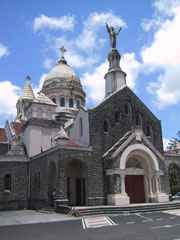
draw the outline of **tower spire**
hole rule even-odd
[[[23,89],[23,94],[22,98],[27,99],[34,99],[35,97],[31,84],[31,77],[28,75],[27,75],[25,80],[24,91]]]
[[[110,94],[111,94],[116,91],[123,86],[126,85],[126,73],[121,70],[120,64],[121,56],[119,52],[116,47],[117,37],[122,28],[119,28],[117,31],[113,26],[109,26],[107,23],[106,26],[109,35],[111,48],[110,52],[108,55],[109,67],[108,71],[105,75],[105,96],[107,96]]]

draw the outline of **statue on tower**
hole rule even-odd
[[[115,50],[116,46],[116,40],[119,33],[122,29],[120,26],[120,28],[116,30],[113,26],[111,26],[106,23],[106,27],[109,35],[110,40],[111,48],[114,48]]]

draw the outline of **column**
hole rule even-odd
[[[159,180],[159,176],[156,176],[155,178],[156,192],[156,193],[160,193]]]
[[[126,195],[125,186],[125,176],[123,173],[121,176],[121,193],[125,195]]]

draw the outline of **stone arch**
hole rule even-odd
[[[148,166],[152,169],[156,171],[159,171],[159,164],[157,158],[153,152],[147,147],[145,145],[139,144],[133,144],[126,148],[122,155],[121,154],[120,161],[120,168],[121,170],[125,170],[127,161],[130,155],[130,154],[135,153],[139,156],[143,158],[147,161]]]
[[[66,166],[67,187],[67,195],[69,202],[70,205],[85,205],[87,201],[86,200],[86,196],[87,196],[86,192],[87,186],[87,166],[82,160],[77,159],[73,160],[69,160]]]
[[[180,191],[180,167],[175,163],[170,163],[168,169],[169,180],[170,186],[170,190],[173,195],[176,193]]]

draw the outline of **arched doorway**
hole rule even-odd
[[[70,206],[71,205],[81,206],[86,205],[86,193],[87,175],[87,171],[86,166],[82,161],[78,160],[73,160],[69,162],[66,170],[67,182],[67,194]]]
[[[170,190],[173,195],[177,193],[178,192],[180,192],[180,168],[177,164],[173,163],[172,162],[169,166],[168,171],[169,176]]]
[[[54,202],[55,196],[57,189],[57,171],[55,163],[52,160],[49,164],[48,171],[48,201],[51,206],[54,206]]]
[[[139,143],[128,146],[121,156],[120,161],[120,167],[122,179],[122,189],[126,189],[124,194],[129,198],[129,203],[156,202],[167,201],[168,197],[167,195],[161,192],[160,176],[162,173],[159,169],[159,164],[156,155],[146,146],[142,144]]]

